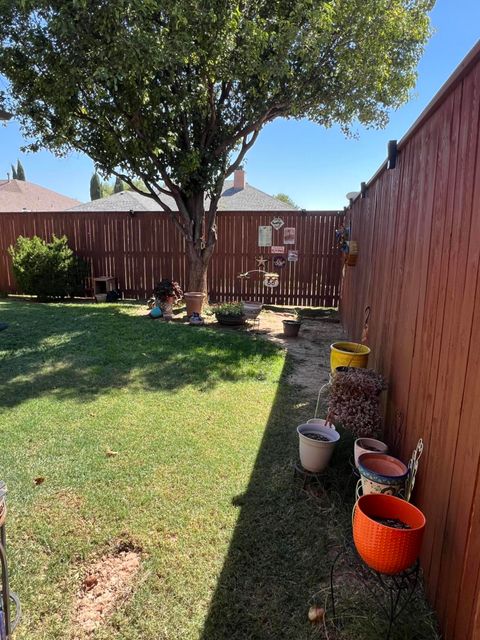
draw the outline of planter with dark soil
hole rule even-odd
[[[336,444],[340,437],[338,432],[331,426],[327,426],[326,422],[322,420],[322,423],[310,423],[302,424],[297,427],[297,432],[299,436],[299,452],[301,465],[306,470],[315,473],[321,473],[327,467],[334,450]]]
[[[219,324],[227,326],[240,326],[245,324],[247,318],[243,315],[240,316],[216,313],[215,315],[217,320]]]
[[[301,321],[295,320],[283,320],[283,330],[285,337],[297,337],[301,326]]]

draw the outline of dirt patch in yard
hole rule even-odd
[[[141,559],[139,550],[122,546],[113,553],[104,556],[87,568],[85,575],[76,598],[73,617],[74,639],[87,637],[96,631],[111,615],[116,607],[123,602],[130,596],[134,580],[140,569]]]
[[[283,334],[283,320],[295,318],[292,314],[263,310],[259,318],[260,322],[258,332],[287,350],[294,363],[290,377],[292,384],[303,387],[309,397],[316,397],[321,386],[328,381],[330,350],[330,343],[343,339],[345,335],[338,319],[329,317],[325,318],[319,317],[303,318],[298,338],[286,338]]]

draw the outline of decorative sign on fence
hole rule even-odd
[[[264,256],[263,255],[258,258],[255,259],[256,262],[259,269],[261,269],[265,270],[267,264],[268,258],[264,258]]]
[[[272,244],[272,226],[258,226],[258,247],[270,247]]]
[[[285,267],[286,263],[286,261],[285,257],[281,256],[277,256],[279,257],[274,258],[273,263],[274,267],[278,268],[282,268]]]
[[[271,249],[271,253],[274,254],[284,254],[285,252],[285,247],[283,246],[272,246]]]
[[[294,228],[289,227],[285,227],[283,234],[284,234],[284,244],[295,244],[296,240],[296,229]]]
[[[284,221],[280,218],[279,217],[275,217],[270,223],[272,227],[276,230],[278,230],[284,225]]]
[[[298,251],[296,250],[289,250],[288,253],[288,261],[291,262],[297,262],[298,260]]]
[[[274,288],[278,287],[279,283],[279,275],[276,273],[265,273],[264,276],[264,286],[268,288]]]

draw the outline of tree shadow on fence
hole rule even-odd
[[[9,325],[8,329],[0,334],[0,406],[15,406],[27,399],[40,397],[47,394],[86,401],[93,399],[107,390],[128,385],[144,390],[176,391],[190,385],[201,391],[209,389],[219,382],[240,380],[261,376],[279,350],[264,340],[255,340],[241,333],[226,333],[212,329],[151,320],[119,306],[75,305],[52,305],[17,303],[8,302],[0,304],[0,315]]]

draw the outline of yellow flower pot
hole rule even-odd
[[[331,345],[331,358],[330,356],[331,371],[334,372],[336,368],[341,366],[361,368],[366,368],[368,364],[368,359],[370,352],[370,348],[363,344],[351,342],[336,342]]]

